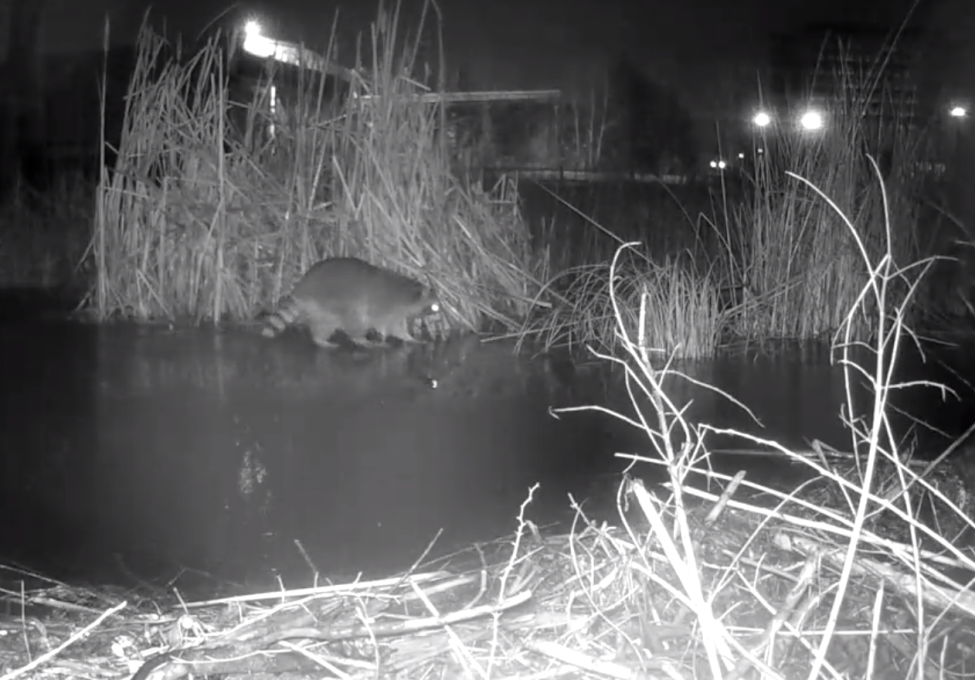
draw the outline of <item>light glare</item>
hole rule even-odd
[[[245,23],[244,32],[249,37],[256,37],[260,36],[262,31],[261,26],[259,22],[255,20],[250,20]]]
[[[804,113],[800,119],[800,124],[804,130],[811,131],[816,131],[822,129],[823,125],[823,118],[820,112],[813,110],[809,110]]]
[[[767,127],[771,122],[771,118],[769,114],[763,111],[756,114],[753,118],[753,122],[756,127],[762,128]]]
[[[962,106],[955,106],[950,109],[949,113],[952,117],[959,118],[963,118],[967,116],[968,112],[966,108]]]
[[[245,37],[243,45],[243,49],[248,53],[260,58],[265,59],[273,56],[277,59],[278,46],[275,42],[259,34],[254,34],[248,33]]]

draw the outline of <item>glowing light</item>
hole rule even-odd
[[[802,114],[799,122],[802,128],[807,131],[817,131],[823,128],[824,123],[822,114],[818,111],[814,110],[809,110]]]
[[[248,21],[245,25],[243,45],[244,51],[261,59],[271,58],[279,62],[313,69],[323,73],[326,69],[326,60],[314,52],[294,43],[273,39],[263,34],[261,25],[256,21]]]
[[[745,158],[745,154],[740,152],[738,153],[738,157],[740,160],[744,160]]]
[[[277,58],[278,47],[276,42],[258,34],[246,34],[243,46],[245,51],[257,57],[262,59],[274,56]]]
[[[277,112],[278,106],[276,86],[271,84],[269,94],[270,111],[272,115],[272,121],[274,116]],[[268,134],[273,138],[276,134],[276,125],[272,122],[268,125]]]
[[[967,117],[968,113],[967,109],[963,106],[955,106],[950,109],[949,114],[951,117],[958,118],[962,118]]]
[[[771,124],[771,117],[767,112],[761,111],[754,116],[752,120],[753,124],[757,127],[762,128],[766,127]]]
[[[718,159],[720,160],[711,160],[709,164],[712,169],[717,169],[724,170],[727,166],[726,161]]]

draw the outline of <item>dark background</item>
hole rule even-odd
[[[807,24],[853,22],[895,27],[910,13],[914,0],[821,0],[813,3],[790,0],[688,0],[660,2],[647,0],[440,0],[448,62],[453,70],[462,70],[472,89],[585,88],[625,52],[654,78],[680,88],[696,113],[723,106],[721,97],[729,87],[746,87],[755,81],[755,69],[766,65],[772,35],[793,32]],[[353,37],[376,16],[377,3],[370,0],[335,2],[315,0],[280,0],[234,4],[221,0],[159,0],[151,3],[153,16],[167,21],[168,30],[191,40],[213,22],[231,25],[251,16],[262,18],[272,36],[317,45],[326,43],[336,8],[340,10],[343,42],[351,48]],[[149,3],[144,0],[30,0],[25,3],[41,13],[36,48],[44,55],[99,49],[106,14],[111,17],[113,44],[130,46]],[[975,30],[975,4],[969,0],[920,0],[914,12],[915,22],[929,28],[930,46],[951,52],[950,69],[940,65],[938,77],[947,84],[964,82],[966,74],[960,72],[975,52],[967,39]],[[403,7],[408,19],[419,15],[421,0],[407,0]],[[8,30],[0,32],[0,54],[6,54],[10,38],[10,21],[5,21]],[[17,0],[3,0],[8,17]]]

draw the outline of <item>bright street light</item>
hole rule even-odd
[[[802,128],[807,131],[817,131],[823,128],[824,123],[822,114],[818,111],[814,110],[807,110],[801,117],[799,122]]]
[[[263,28],[257,20],[249,20],[244,25],[244,38],[242,46],[244,51],[261,59],[273,58],[277,62],[313,69],[324,74],[326,70],[326,60],[314,52],[294,43],[273,39],[263,34]]]
[[[956,118],[962,118],[967,117],[968,113],[967,109],[963,106],[958,105],[951,108],[949,112],[949,116]]]
[[[761,128],[767,127],[771,122],[771,118],[769,114],[763,111],[760,111],[753,117],[752,121],[755,126]]]

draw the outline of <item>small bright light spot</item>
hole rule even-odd
[[[261,27],[260,23],[254,20],[251,20],[246,22],[244,29],[245,34],[248,36],[256,37],[261,35]]]
[[[717,161],[712,160],[711,162],[710,160],[710,166],[712,169],[716,169],[718,166],[718,165]]]
[[[968,112],[966,108],[962,106],[955,106],[950,109],[949,113],[951,117],[958,118],[963,118],[967,116]]]
[[[268,127],[268,133],[271,138],[276,137],[276,126],[273,121],[278,108],[278,95],[275,85],[270,85],[269,96],[270,111],[272,115],[271,122]]]
[[[745,154],[740,152],[738,153],[738,157],[740,160],[744,160],[745,158]]]
[[[764,148],[759,148],[758,150],[757,148],[757,153],[760,155],[764,154],[765,152]]]
[[[771,118],[769,114],[763,111],[758,113],[753,117],[753,121],[754,125],[760,128],[764,128],[771,124]]]
[[[811,131],[816,131],[822,129],[823,125],[823,118],[821,113],[815,110],[811,110],[805,112],[800,119],[800,124],[804,130]]]
[[[718,168],[723,170],[728,166],[724,160],[719,160],[718,163]]]

